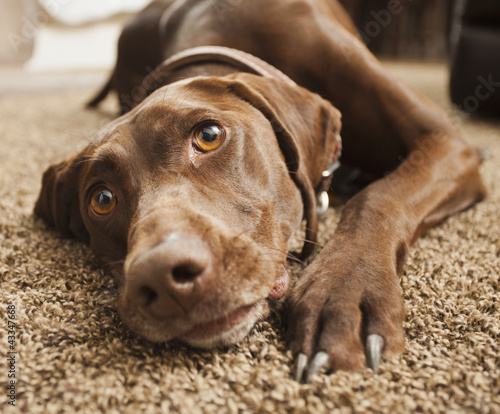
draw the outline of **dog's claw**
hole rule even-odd
[[[367,366],[375,371],[377,371],[379,367],[383,348],[384,346],[384,340],[382,336],[376,334],[372,334],[367,336],[366,343],[366,350]]]
[[[329,357],[327,353],[323,351],[319,351],[315,356],[308,368],[307,373],[306,379],[306,383],[310,383],[311,382],[313,377],[323,368],[327,366],[329,361]]]
[[[295,379],[297,382],[301,382],[304,372],[307,366],[308,359],[306,355],[302,353],[299,353],[296,360],[296,366]]]
[[[327,353],[323,351],[319,351],[308,365],[308,357],[303,353],[298,353],[296,360],[295,381],[302,382],[303,378],[305,383],[310,383],[315,375],[322,369],[327,367],[329,363],[329,357]],[[367,336],[366,341],[366,356],[367,366],[375,371],[377,371],[379,367],[384,346],[384,341],[383,337],[377,334],[372,334]]]

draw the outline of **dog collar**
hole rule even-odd
[[[197,63],[210,63],[208,62],[226,63],[244,72],[255,74],[269,78],[277,79],[293,87],[298,86],[294,81],[278,69],[259,58],[245,52],[227,47],[215,46],[201,46],[187,49],[177,53],[168,58],[153,71],[145,82],[153,89],[155,84],[161,84],[164,79],[172,72],[179,68]],[[147,94],[152,93],[150,89]]]

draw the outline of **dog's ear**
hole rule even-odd
[[[299,86],[294,86],[279,80],[243,73],[226,77],[231,80],[229,86],[230,91],[246,101],[261,112],[270,122],[274,130],[292,178],[300,190],[304,205],[304,215],[307,221],[306,240],[302,252],[302,257],[309,255],[313,249],[317,234],[317,222],[315,189],[321,181],[323,170],[339,156],[341,119],[340,112],[327,101],[315,94]]]
[[[88,243],[89,239],[89,235],[83,222],[80,211],[79,194],[78,188],[80,168],[84,153],[82,152],[48,168],[43,175],[42,186],[38,199],[35,206],[34,212],[66,237],[75,237],[84,242]]]

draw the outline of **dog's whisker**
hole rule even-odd
[[[81,165],[88,162],[95,162],[99,160],[100,159],[99,156],[93,153],[89,153],[91,154],[85,154],[81,155],[81,159],[80,159],[74,164],[78,165]]]
[[[275,251],[276,252],[280,253],[288,259],[292,261],[296,262],[302,265],[305,265],[305,262],[304,262],[297,257],[290,253],[280,249],[269,246],[263,246],[263,248]],[[265,252],[265,254],[270,254],[267,252]]]
[[[123,259],[119,259],[121,260],[111,261],[106,264],[111,265],[120,264],[124,264],[125,260]]]
[[[303,243],[307,242],[314,245],[319,247],[322,248],[324,247],[324,245],[318,242],[310,240],[309,239],[296,237],[295,239],[300,242],[304,242]]]
[[[284,256],[288,256],[289,254],[288,252],[278,248],[270,246],[264,246],[266,245],[262,246],[265,249],[272,250],[273,252],[280,253]]]
[[[98,157],[93,156],[79,160],[76,164],[77,165],[81,165],[85,163],[92,162],[96,162],[98,159]]]
[[[107,266],[109,268],[114,268],[119,266],[123,266],[125,262],[125,260],[123,259],[121,260],[111,261],[106,263],[105,266]]]

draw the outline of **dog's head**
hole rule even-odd
[[[241,73],[222,77],[198,77],[177,82],[159,89],[138,106],[106,127],[91,144],[78,154],[48,169],[44,175],[41,193],[34,211],[67,236],[74,236],[88,242],[97,256],[113,270],[119,286],[118,308],[123,320],[132,330],[153,341],[164,341],[177,338],[193,345],[206,347],[233,343],[242,339],[256,322],[268,313],[268,297],[281,298],[288,288],[288,276],[284,267],[289,240],[305,214],[315,234],[314,188],[320,183],[322,171],[331,159],[340,127],[340,114],[328,102],[300,87],[293,87],[276,80]]]

